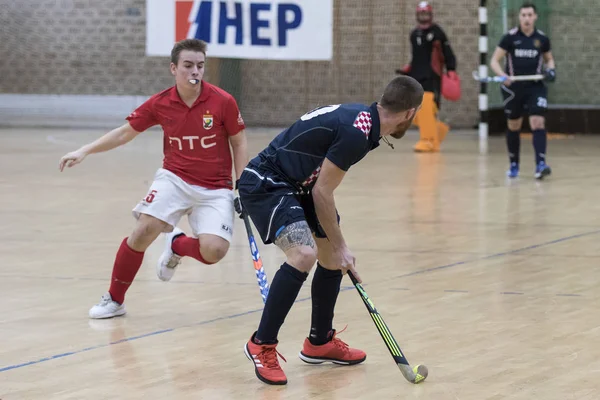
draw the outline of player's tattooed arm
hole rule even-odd
[[[311,230],[306,221],[300,221],[291,224],[285,227],[275,240],[274,243],[285,252],[286,251],[291,248],[299,246],[309,246],[314,249],[316,245]]]

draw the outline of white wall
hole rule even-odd
[[[0,94],[0,126],[7,127],[62,127],[91,128],[112,128],[125,123],[125,119],[133,110],[148,98],[144,96],[109,96],[87,95],[35,95],[13,94]]]

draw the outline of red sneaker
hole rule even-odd
[[[245,345],[244,350],[245,354],[249,360],[253,361],[256,375],[260,380],[268,384],[275,385],[283,385],[287,384],[287,378],[279,363],[278,356],[279,356],[285,361],[285,359],[276,349],[277,344],[266,344],[260,345],[253,342],[255,335],[254,333],[251,338]]]
[[[361,350],[351,348],[344,342],[336,337],[336,331],[332,329],[330,341],[323,345],[318,345],[318,346],[311,344],[308,338],[305,339],[302,351],[299,354],[300,359],[306,363],[315,364],[320,364],[324,362],[330,362],[343,365],[352,365],[362,363],[366,358],[366,353]]]

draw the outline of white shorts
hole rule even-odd
[[[209,189],[199,186],[189,184],[168,170],[159,168],[147,195],[133,210],[133,214],[136,219],[142,214],[147,214],[171,225],[165,230],[170,233],[184,215],[188,215],[188,221],[195,237],[201,234],[213,234],[231,242],[234,222],[233,191],[228,189]]]

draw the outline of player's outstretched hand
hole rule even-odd
[[[69,168],[80,163],[84,160],[87,155],[85,152],[78,150],[69,153],[62,157],[59,163],[59,169],[61,172],[64,170],[65,166]]]
[[[344,247],[334,253],[332,262],[333,261],[338,268],[342,270],[343,274],[347,274],[350,270],[359,283],[362,283],[362,280],[357,272],[355,268],[355,264],[356,260],[355,258],[347,247]]]

